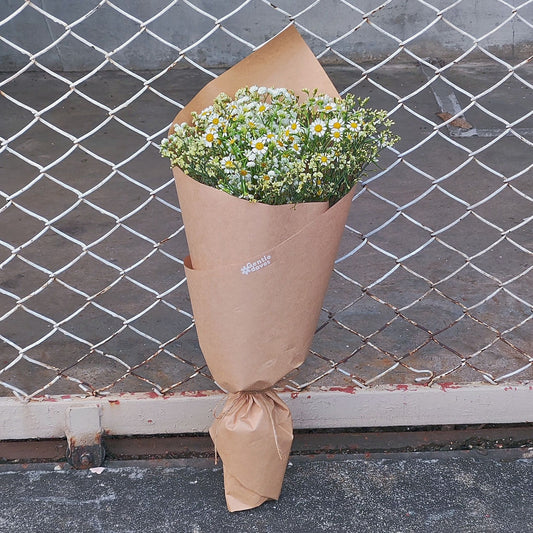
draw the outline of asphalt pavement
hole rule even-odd
[[[186,459],[143,461],[109,461],[101,469],[75,470],[62,463],[54,464],[0,465],[0,533],[93,533],[145,533],[164,531],[180,533],[267,532],[311,533],[315,532],[402,533],[428,532],[493,533],[502,532],[525,533],[533,530],[533,448],[384,454],[297,456],[291,457],[280,499],[249,511],[229,513],[224,502],[222,466],[209,459]]]

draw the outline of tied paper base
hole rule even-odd
[[[224,481],[226,489],[226,504],[231,512],[244,510],[256,507],[268,500],[278,500],[293,438],[292,421],[289,409],[276,393],[270,390],[262,392],[242,392],[229,394],[222,412],[215,420],[210,429],[210,434],[215,444],[216,451],[222,459],[224,467]]]
[[[279,498],[292,440],[292,422],[288,408],[271,389],[285,375],[302,364],[311,344],[353,194],[349,193],[330,209],[326,202],[275,206],[247,202],[201,184],[187,176],[178,168],[173,168],[190,255],[184,263],[200,346],[210,370],[217,383],[230,394],[223,412],[214,422],[210,432],[224,463],[224,481],[228,510],[233,511],[254,508],[266,500]],[[173,123],[191,122],[191,113],[208,107],[220,92],[233,96],[239,88],[253,85],[293,89],[303,100],[307,97],[302,89],[316,89],[333,97],[339,96],[333,84],[295,27],[292,25],[239,63],[205,86],[176,117]]]

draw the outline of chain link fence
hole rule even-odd
[[[216,388],[198,346],[183,267],[187,244],[168,163],[159,157],[158,146],[175,115],[206,82],[292,22],[297,26],[341,92],[370,97],[370,105],[387,109],[403,141],[383,155],[380,168],[369,174],[355,198],[308,362],[278,384],[296,392],[308,387],[370,387],[381,384],[507,383],[532,379],[533,355],[533,71],[531,67],[533,1],[486,1],[480,18],[475,1],[389,1],[216,2],[180,0],[144,2],[102,1],[66,3],[12,0],[0,10],[0,196],[0,395],[29,399],[55,395],[212,390]]]

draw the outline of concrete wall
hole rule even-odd
[[[113,52],[139,31],[140,25],[105,4],[97,8],[100,0],[33,0],[35,4],[69,25],[93,10],[92,14],[79,24],[72,26],[72,31],[96,46],[81,43],[69,35],[37,59],[53,70],[83,71],[95,68],[105,59],[105,52]],[[482,41],[483,46],[500,57],[512,59],[526,58],[533,53],[533,30],[516,16],[503,24],[513,13],[510,8],[498,2],[483,0],[464,0],[445,14],[449,22],[477,38],[502,25],[496,32]],[[0,26],[0,35],[34,55],[64,34],[65,27],[27,5],[17,16]],[[215,22],[179,1],[172,9],[148,24],[146,28],[180,49],[188,48],[215,26]],[[222,23],[227,30],[256,45],[273,36],[289,22],[288,16],[259,0],[253,0],[240,11]],[[404,41],[435,21],[436,13],[416,0],[395,0],[371,16],[372,22]],[[297,18],[299,23],[328,41],[335,39],[362,22],[362,15],[336,0],[322,0],[319,4]],[[141,70],[162,69],[178,57],[180,53],[143,31],[139,36],[111,57],[127,68]],[[472,46],[473,40],[440,20],[406,46],[420,56],[431,56],[452,59]],[[398,49],[398,42],[365,23],[359,29],[334,47],[338,52],[355,61],[375,61],[385,58]],[[186,54],[192,59],[207,67],[221,67],[231,65],[249,53],[250,48],[218,29],[213,35]],[[115,0],[115,5],[142,21],[149,20],[169,4],[169,0]],[[0,40],[0,71],[18,70],[28,63],[28,55],[13,48]],[[243,0],[194,0],[195,5],[220,19],[241,4]],[[277,0],[274,5],[294,15],[312,4],[311,0]],[[4,20],[24,4],[22,0],[1,0],[0,5],[0,21]],[[384,0],[351,0],[351,4],[366,12],[372,11]],[[300,30],[317,55],[326,49],[322,42]],[[533,24],[533,3],[517,12],[526,20]],[[326,52],[322,58],[324,64],[342,61],[334,53]],[[452,4],[452,0],[429,0],[436,8],[443,9]],[[407,54],[401,53],[397,61],[413,61]]]

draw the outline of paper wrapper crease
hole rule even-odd
[[[179,168],[173,168],[190,254],[184,263],[200,346],[210,370],[217,383],[229,393],[225,406],[215,419],[210,432],[224,465],[226,501],[230,512],[252,508],[279,496],[292,441],[292,421],[288,408],[271,388],[289,372],[302,364],[310,347],[353,195],[349,194],[330,208],[326,202],[275,206],[248,202],[202,184],[185,175]],[[332,96],[338,96],[337,91],[312,53],[294,27],[290,27],[203,88],[176,118],[174,123],[190,121],[191,111],[202,111],[221,91],[233,96],[237,89],[252,85],[290,88],[304,97],[301,88],[317,89]]]

